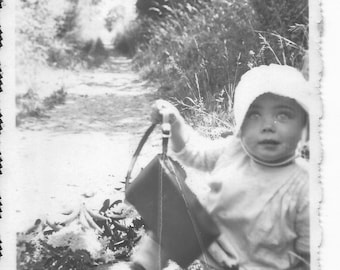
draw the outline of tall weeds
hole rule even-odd
[[[273,63],[284,64],[300,67],[306,48],[306,40],[308,40],[308,30],[300,19],[296,22],[287,19],[288,14],[282,14],[286,17],[274,22],[275,16],[266,16],[256,13],[260,11],[259,2],[254,0],[227,0],[223,1],[210,1],[198,7],[194,6],[188,12],[188,8],[167,6],[167,15],[147,20],[146,36],[136,41],[134,61],[136,67],[144,77],[159,82],[161,95],[170,98],[183,112],[187,117],[188,121],[197,126],[221,127],[227,129],[231,129],[233,125],[233,105],[234,89],[243,73],[257,65]],[[279,0],[280,4],[273,1],[275,10],[282,10],[284,0]],[[294,10],[294,18],[306,10]],[[291,10],[297,6],[302,8],[301,4],[290,5]],[[264,19],[272,24],[264,27]],[[269,9],[265,12],[272,12],[273,9]],[[140,16],[140,21],[146,21]],[[135,31],[142,31],[136,27]]]

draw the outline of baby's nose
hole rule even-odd
[[[262,126],[262,131],[265,132],[274,132],[276,128],[277,121],[274,118],[270,117],[266,117],[268,118],[264,118]]]

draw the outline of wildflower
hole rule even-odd
[[[101,253],[105,246],[98,240],[98,236],[95,231],[91,230],[83,230],[80,224],[74,223],[54,233],[48,237],[47,243],[54,247],[69,247],[72,251],[81,250],[85,250],[89,252],[92,258],[96,259],[100,257]]]

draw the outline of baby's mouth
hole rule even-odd
[[[275,146],[280,144],[280,142],[276,140],[268,139],[266,139],[259,142],[260,145],[262,145]]]

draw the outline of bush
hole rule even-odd
[[[58,90],[54,91],[51,95],[47,97],[42,100],[39,96],[34,90],[30,89],[24,94],[18,95],[16,97],[16,105],[18,109],[18,112],[16,116],[16,125],[19,126],[23,120],[28,117],[34,117],[36,118],[47,117],[47,111],[54,108],[57,105],[64,104],[66,100],[67,93],[65,92],[63,86]]]
[[[261,49],[258,56],[259,64],[267,64],[272,63],[285,64],[293,66],[301,69],[303,64],[303,59],[308,48],[308,0],[297,1],[281,0],[276,1],[266,0],[250,0],[251,5],[255,11],[254,15],[258,23],[257,32],[260,39]]]
[[[43,101],[44,106],[48,109],[52,109],[53,108],[57,105],[64,104],[66,100],[67,92],[66,93],[63,87],[62,87],[58,90],[53,92],[50,96],[46,97]]]
[[[25,117],[40,117],[44,116],[44,112],[43,105],[38,95],[31,89],[29,89],[25,94],[16,96],[16,106],[18,107],[19,111],[17,115],[17,123],[21,119]]]
[[[94,55],[86,51],[88,43],[94,44],[93,48],[97,49],[98,39],[97,33],[93,33],[87,28],[92,25],[88,21],[98,17],[104,7],[98,5],[99,1],[91,1],[86,4],[81,4],[76,0],[62,0],[57,3],[52,0],[33,0],[27,1],[23,0],[19,0],[16,9],[16,38],[17,48],[16,53],[17,65],[20,69],[20,74],[27,74],[28,78],[32,76],[32,66],[43,65],[50,65],[60,68],[74,68],[80,65],[83,66],[87,63],[90,67],[100,65],[108,54],[105,50],[105,57],[97,57],[96,51]],[[102,27],[104,30],[104,19]]]
[[[129,24],[126,28],[124,32],[118,33],[114,41],[113,46],[117,52],[129,57],[133,57],[137,52],[142,50],[148,45],[146,45],[151,38],[152,33],[150,28],[152,23],[152,20],[148,18],[138,18]]]
[[[17,47],[16,52],[17,66],[30,69],[32,65],[39,64],[46,64],[48,59],[49,49],[59,45],[56,38],[58,35],[63,23],[61,18],[65,17],[64,13],[69,9],[69,2],[66,0],[60,2],[57,9],[53,4],[53,0],[40,1],[38,0],[27,1],[21,0],[17,2],[16,11],[16,41]]]
[[[156,18],[151,16],[144,20],[145,16],[139,18],[147,28],[146,39],[137,39],[136,54],[134,58],[135,65],[144,77],[159,82],[161,86],[160,90],[163,97],[174,98],[178,105],[190,118],[194,117],[193,123],[208,123],[215,126],[222,126],[230,129],[233,124],[232,113],[234,90],[242,74],[251,68],[260,64],[279,63],[300,67],[307,47],[308,32],[307,25],[308,10],[302,9],[303,3],[290,1],[289,5],[284,1],[266,1],[272,3],[263,8],[260,1],[250,0],[229,0],[225,1],[200,1],[201,6],[194,6],[189,10],[186,5],[179,4],[171,6],[172,1],[167,1],[167,14]],[[273,16],[273,9],[283,13],[281,17]],[[213,112],[215,116],[213,120],[206,116]],[[138,31],[143,32],[143,28]]]
[[[308,47],[308,40],[300,33],[295,33],[290,30],[290,27],[294,25],[303,25],[308,26],[308,0],[293,1],[289,0],[278,0],[274,1],[270,0],[250,0],[250,4],[254,9],[256,18],[260,25],[261,31],[275,32],[284,37],[297,43],[301,43],[304,47]]]
[[[180,1],[172,0],[137,0],[136,5],[138,13],[142,16],[146,16],[157,20],[158,19],[174,13],[173,12],[174,9],[181,9],[189,13],[194,9],[199,9],[203,7],[207,3],[211,3],[211,0],[184,0]]]
[[[257,38],[250,25],[252,19],[250,6],[244,0],[230,5],[215,3],[190,13],[176,8],[168,18],[161,21],[155,21],[151,26],[153,35],[147,46],[143,47],[135,57],[136,65],[147,78],[152,79],[158,78],[166,91],[162,91],[164,95],[174,97],[181,101],[182,108],[199,108],[205,113],[214,111],[220,119],[213,122],[217,125],[224,123],[230,123],[230,116],[223,113],[231,111],[234,87],[240,75],[248,69],[247,64],[250,50],[257,50],[257,45],[252,41]]]

